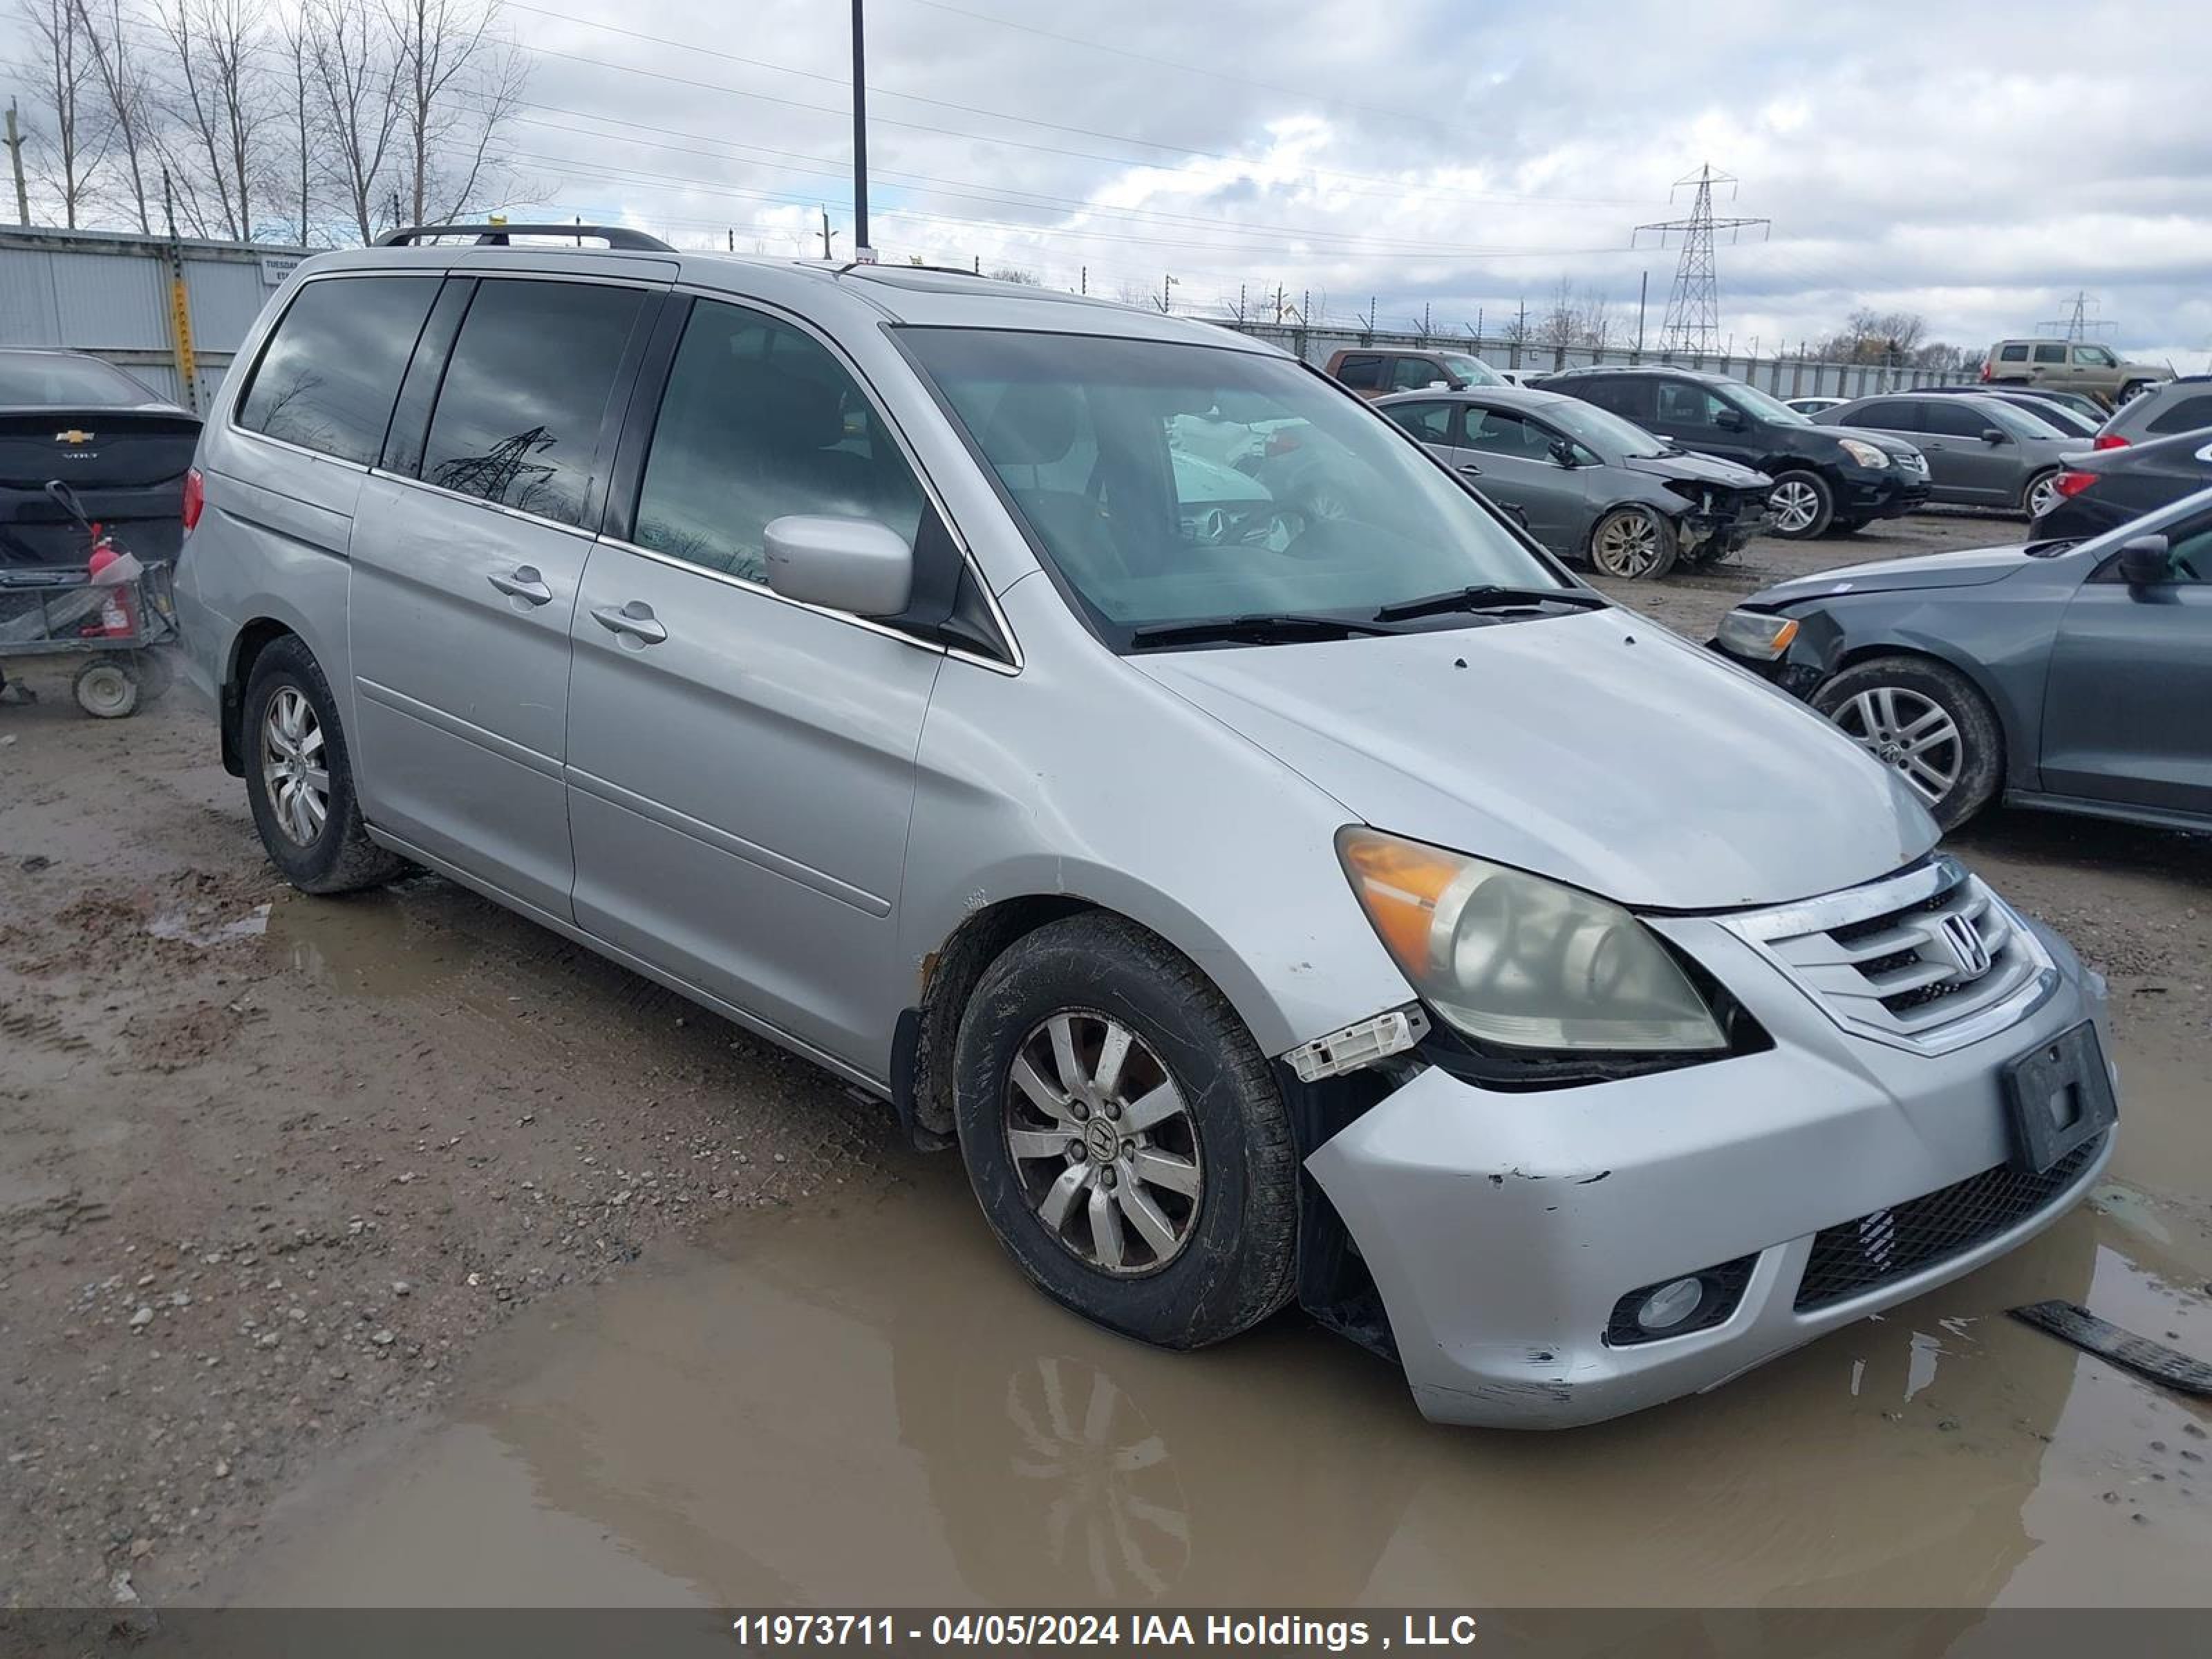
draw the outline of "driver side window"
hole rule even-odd
[[[1713,428],[1719,425],[1719,411],[1726,406],[1721,398],[1705,388],[1688,381],[1662,381],[1657,386],[1657,420],[1662,425],[1680,428]]]

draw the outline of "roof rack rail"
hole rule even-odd
[[[573,223],[453,223],[395,228],[375,239],[374,246],[404,246],[429,242],[441,238],[473,235],[477,246],[509,246],[511,237],[520,235],[589,238],[601,240],[612,250],[667,252],[678,252],[671,245],[648,234],[625,227]]]

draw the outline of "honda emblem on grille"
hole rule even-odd
[[[1953,958],[1960,979],[1969,981],[1978,980],[1988,973],[1991,966],[1991,956],[1973,921],[1966,916],[1955,915],[1945,917],[1941,925],[1942,941],[1948,955]]]

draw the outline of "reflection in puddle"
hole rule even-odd
[[[426,919],[421,896],[445,885],[435,878],[417,876],[383,890],[331,899],[288,894],[270,912],[267,924],[268,944],[294,970],[343,994],[374,1000],[435,995],[465,974],[482,955],[479,945]]]
[[[1092,1328],[1038,1299],[997,1253],[950,1161],[916,1161],[889,1198],[737,1221],[706,1250],[503,1339],[471,1407],[361,1475],[293,1495],[268,1528],[280,1540],[237,1588],[242,1599],[306,1602],[602,1602],[691,1598],[711,1603],[1785,1605],[1984,1606],[1998,1601],[2200,1603],[2211,1595],[2212,1482],[2179,1451],[2203,1446],[2211,1416],[2000,1316],[2019,1302],[2063,1295],[2191,1351],[2212,1353],[2212,1304],[2174,1286],[2203,1278],[2086,1209],[2003,1262],[1880,1321],[1853,1326],[1713,1394],[1589,1430],[1528,1435],[1434,1428],[1419,1419],[1395,1370],[1291,1319],[1196,1356],[1158,1352]]]

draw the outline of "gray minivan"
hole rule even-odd
[[[2099,985],[2065,945],[1947,855],[1911,791],[1822,720],[1580,584],[1448,469],[1349,392],[1271,347],[1194,322],[928,269],[732,259],[562,225],[609,248],[440,245],[430,232],[307,261],[276,295],[215,400],[198,451],[176,586],[191,653],[270,859],[301,890],[333,895],[426,866],[666,985],[889,1100],[918,1145],[958,1147],[988,1225],[1036,1286],[1115,1331],[1176,1348],[1227,1339],[1288,1304],[1402,1364],[1422,1410],[1442,1421],[1528,1426],[1590,1422],[1708,1386],[2008,1251],[2082,1196],[2109,1158],[2116,1109]],[[1327,514],[1270,493],[1268,450],[1310,451],[1336,485]],[[1241,489],[1174,450],[1192,424],[1247,428]]]

